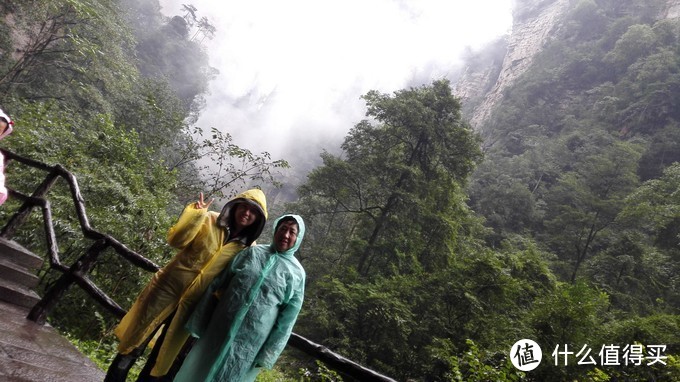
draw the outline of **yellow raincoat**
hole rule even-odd
[[[266,200],[264,193],[257,189],[252,189],[236,196],[226,204],[219,215],[204,208],[199,210],[193,202],[185,208],[178,221],[168,232],[168,243],[180,250],[168,264],[156,273],[114,331],[119,340],[118,353],[127,354],[139,346],[154,333],[157,328],[177,309],[163,343],[178,344],[177,349],[166,349],[165,355],[161,350],[158,360],[170,365],[181,348],[188,335],[183,328],[191,310],[212,280],[240,250],[252,244],[261,232],[267,217]],[[227,242],[231,209],[241,201],[258,206],[263,216],[245,230],[246,237],[233,238]]]

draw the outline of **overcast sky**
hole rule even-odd
[[[452,76],[458,66],[461,52],[467,47],[475,49],[511,30],[511,0],[289,0],[285,1],[267,0],[234,1],[230,0],[160,0],[163,13],[169,16],[181,14],[181,4],[194,4],[199,17],[206,16],[217,29],[215,38],[203,41],[208,49],[211,65],[221,72],[211,84],[206,107],[197,124],[206,129],[217,127],[232,134],[237,144],[254,152],[269,151],[275,159],[287,159],[292,165],[305,167],[304,162],[317,161],[322,148],[336,153],[340,143],[350,128],[364,117],[365,108],[360,96],[373,89],[388,93],[401,89],[428,83],[435,79]]]

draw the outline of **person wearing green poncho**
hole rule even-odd
[[[300,246],[305,232],[305,224],[299,215],[285,215],[276,220],[274,227],[274,243],[267,245],[257,245],[244,249],[235,256],[231,263],[211,284],[185,326],[198,339],[182,365],[175,379],[180,382],[217,381],[224,382],[253,381],[262,368],[271,369],[287,343],[304,299],[305,271],[294,255]]]

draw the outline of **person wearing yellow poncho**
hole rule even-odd
[[[262,190],[252,189],[238,195],[227,203],[219,214],[208,210],[210,203],[204,203],[202,193],[198,202],[190,204],[185,208],[176,224],[168,231],[168,243],[180,250],[168,264],[156,273],[114,331],[119,340],[118,354],[109,368],[105,382],[124,381],[130,368],[161,324],[165,323],[168,327],[157,360],[170,365],[190,334],[183,327],[194,307],[213,278],[223,270],[236,253],[249,246],[259,237],[267,218],[266,198]]]
[[[182,365],[174,381],[179,382],[232,382],[253,381],[262,369],[271,369],[286,345],[304,300],[305,272],[301,264],[294,256],[302,241],[305,231],[305,224],[299,215],[284,215],[274,223],[274,243],[267,245],[257,245],[249,247],[237,254],[231,263],[211,284],[188,321],[187,327],[198,339]]]

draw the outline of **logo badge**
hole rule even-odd
[[[516,342],[511,348],[510,355],[511,360],[516,369],[526,372],[535,369],[540,363],[542,359],[542,352],[540,346],[535,341],[528,339],[523,339]]]

